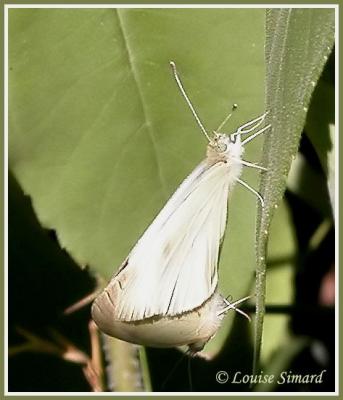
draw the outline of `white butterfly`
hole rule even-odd
[[[200,127],[208,140],[207,156],[182,183],[138,241],[118,271],[104,290],[96,299],[92,307],[92,316],[100,329],[107,334],[129,342],[158,347],[170,347],[188,345],[191,352],[199,351],[217,331],[225,314],[229,309],[233,309],[246,298],[230,303],[217,292],[219,251],[226,225],[228,196],[236,182],[244,186],[257,196],[263,207],[263,199],[256,191],[240,179],[243,165],[263,170],[266,169],[243,160],[244,145],[268,129],[270,125],[255,131],[265,120],[265,114],[243,125],[230,135],[226,135],[219,132],[231,115],[226,118],[211,139],[203,126],[185,92],[176,70],[175,64],[171,62],[175,78],[181,91]],[[240,136],[253,132],[253,134],[242,141]]]

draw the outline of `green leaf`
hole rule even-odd
[[[268,306],[290,306],[294,298],[295,285],[294,282],[294,274],[297,246],[296,238],[293,229],[292,218],[285,201],[283,201],[277,210],[271,224],[267,263],[268,267],[266,297],[268,302]],[[263,346],[261,356],[261,361],[264,365],[268,365],[268,361],[275,350],[279,349],[280,343],[284,342],[288,334],[288,327],[290,320],[290,315],[282,314],[266,314],[264,324]]]
[[[298,153],[291,166],[287,181],[287,189],[299,197],[319,213],[325,217],[331,216],[332,212],[329,199],[328,192],[326,189],[327,182],[324,175],[319,171],[315,170],[301,153]]]
[[[307,117],[305,130],[316,151],[327,179],[327,183],[332,210],[333,213],[335,209],[335,124],[334,118],[335,108],[335,99],[334,86],[323,79],[321,79],[315,89]]]
[[[273,354],[265,368],[263,372],[264,376],[272,377],[270,382],[261,382],[255,386],[254,391],[261,392],[268,392],[281,391],[278,387],[283,380],[281,375],[288,371],[287,370],[291,364],[292,360],[304,350],[309,344],[309,339],[301,336],[298,337],[288,336],[286,334],[280,346],[277,351]]]
[[[175,61],[189,95],[206,127],[214,130],[230,110],[233,103],[239,103],[239,109],[231,119],[228,131],[264,112],[264,66],[265,12],[261,9],[10,9],[9,16],[10,167],[24,189],[32,198],[35,211],[43,225],[56,230],[60,243],[80,265],[89,265],[100,275],[109,278],[121,263],[137,240],[175,189],[205,155],[206,140],[195,123],[174,82],[169,65],[170,60]],[[230,199],[228,229],[222,251],[220,265],[220,289],[224,295],[230,295],[235,299],[245,296],[252,281],[255,266],[254,245],[254,228],[256,198],[238,187]],[[246,160],[259,161],[261,138],[247,146]],[[209,351],[217,352],[233,319],[229,316],[226,320],[226,326],[214,340]],[[254,171],[247,171],[244,179],[257,188],[258,174]]]
[[[268,236],[272,217],[283,195],[290,166],[296,154],[301,133],[303,129],[311,95],[334,43],[334,9],[272,9],[267,11],[267,17],[266,30],[267,34],[266,49],[267,75],[267,108],[272,126],[270,134],[266,135],[263,152],[263,165],[268,168],[268,172],[262,176],[261,192],[265,200],[265,206],[258,216],[256,244],[257,260],[256,293],[256,311],[254,371],[257,372],[261,346],[265,301],[266,271],[266,256]]]

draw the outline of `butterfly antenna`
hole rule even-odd
[[[238,107],[238,106],[236,103],[232,105],[232,107],[231,111],[225,118],[216,130],[215,132],[220,132],[220,131],[223,127],[228,121],[231,117],[233,113]]]
[[[172,61],[170,61],[170,65],[172,69],[176,82],[180,90],[182,95],[186,101],[197,123],[209,142],[211,142],[211,140],[199,117],[198,116],[189,98],[186,93],[178,74],[176,67],[176,64]]]

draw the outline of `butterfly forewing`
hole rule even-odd
[[[217,269],[220,242],[225,230],[227,211],[227,199],[230,181],[228,177],[228,165],[222,161],[212,164],[205,160],[189,175],[170,199],[134,247],[120,271],[113,278],[102,295],[109,297],[113,309],[113,318],[124,321],[136,321],[155,316],[174,316],[201,306],[214,292],[218,282]],[[101,309],[101,295],[97,302]]]

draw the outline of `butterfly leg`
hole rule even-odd
[[[247,162],[249,161],[241,160],[242,165],[253,168],[258,169],[264,171],[268,171],[268,169],[266,168],[253,163]]]
[[[262,115],[250,121],[239,127],[237,131],[235,132],[238,134],[247,134],[251,132],[259,126],[261,125],[265,118],[268,113],[269,112],[267,112]]]
[[[239,304],[251,298],[251,296],[247,296],[232,303],[230,303],[227,299],[223,298],[224,302],[226,303],[227,307],[223,308],[218,314],[218,316],[227,312],[231,309],[233,309],[239,313],[244,316],[251,322],[251,318],[244,312],[236,307]]]
[[[257,196],[261,203],[262,207],[264,207],[264,201],[261,195],[255,190],[251,187],[245,182],[238,178],[237,181],[239,183],[243,186],[249,190],[254,194]]]
[[[272,126],[270,125],[272,124],[270,124],[266,126],[255,133],[247,138],[248,139],[243,140],[241,144],[244,146],[244,145],[252,140],[256,137],[263,133]]]

